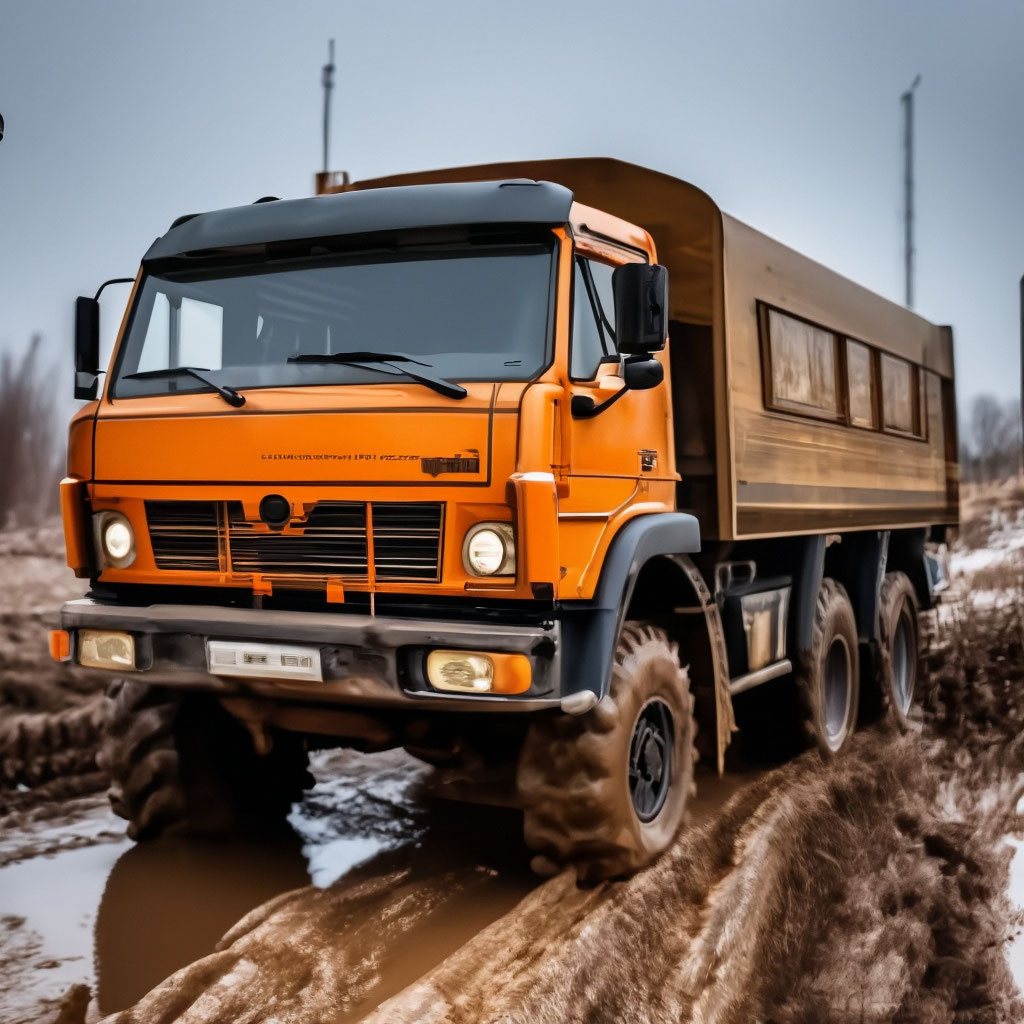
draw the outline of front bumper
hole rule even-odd
[[[117,630],[131,633],[135,639],[138,669],[130,673],[169,687],[204,689],[226,695],[242,693],[326,703],[404,707],[415,705],[453,710],[525,711],[561,705],[561,647],[558,621],[547,627],[409,619],[377,616],[184,605],[124,606],[86,598],[67,602],[60,611],[61,628],[74,634],[79,629]],[[427,652],[439,648],[525,654],[531,662],[532,682],[528,691],[513,696],[440,693],[426,683],[424,667]],[[207,671],[207,640],[253,641],[318,647],[324,682],[227,678]]]

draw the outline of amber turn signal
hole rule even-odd
[[[67,662],[71,660],[71,637],[69,632],[65,630],[51,630],[49,634],[49,648],[52,659],[58,662]]]
[[[440,691],[473,694],[497,693],[502,694],[518,694],[528,690],[532,680],[532,671],[530,662],[526,655],[448,650],[437,650],[430,653],[427,659],[427,675],[431,686]]]

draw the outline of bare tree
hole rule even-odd
[[[58,505],[58,483],[62,470],[63,444],[58,440],[57,403],[51,380],[42,373],[39,363],[41,338],[35,335],[20,358],[5,352],[0,359],[0,527],[21,523],[32,523],[55,512]]]
[[[1004,479],[1019,472],[1022,452],[1021,411],[1019,399],[1001,403],[994,395],[984,394],[975,398],[970,410],[968,436],[961,445],[961,466],[964,479],[982,481]]]

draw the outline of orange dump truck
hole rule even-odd
[[[540,873],[573,864],[584,880],[622,876],[647,864],[671,841],[687,812],[698,757],[721,772],[737,721],[749,736],[789,720],[826,758],[841,754],[859,720],[886,713],[903,725],[912,711],[918,656],[918,615],[943,588],[942,545],[958,517],[952,335],[729,218],[699,189],[655,171],[602,159],[531,162],[454,169],[351,184],[320,176],[317,195],[180,217],[145,255],[102,389],[98,390],[98,303],[77,300],[76,395],[89,401],[72,420],[62,502],[69,565],[92,585],[86,598],[64,604],[53,655],[116,676],[100,763],[110,776],[112,805],[137,840],[169,832],[212,832],[281,818],[308,782],[307,751],[333,744],[371,751],[403,746],[453,780],[499,780],[524,813],[524,835]]]

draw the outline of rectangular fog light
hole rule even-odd
[[[127,632],[82,629],[78,633],[78,662],[85,667],[113,670],[135,670],[135,653],[133,636]]]
[[[427,676],[431,686],[440,691],[473,694],[495,693],[512,694],[525,692],[530,687],[532,673],[529,659],[525,655],[445,650],[431,651],[427,659]]]

